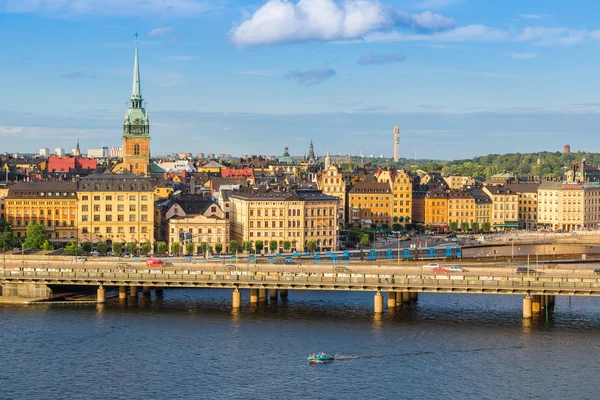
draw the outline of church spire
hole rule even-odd
[[[134,62],[133,85],[131,100],[133,108],[142,108],[142,97],[140,80],[139,65],[138,39],[138,35],[137,31],[135,35],[136,37],[135,53]]]
[[[310,143],[307,158],[310,160],[315,160],[315,155],[314,151],[313,142],[311,138]]]

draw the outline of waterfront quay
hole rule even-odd
[[[390,309],[417,301],[419,293],[523,295],[523,318],[529,318],[554,304],[555,296],[600,296],[600,277],[587,265],[555,264],[542,270],[533,268],[525,273],[518,273],[510,263],[498,263],[494,265],[486,263],[463,263],[463,271],[436,273],[430,268],[424,268],[423,263],[393,263],[353,262],[343,265],[306,263],[299,265],[200,263],[173,263],[165,267],[150,267],[141,262],[128,263],[104,261],[77,262],[61,261],[28,262],[24,265],[14,265],[14,260],[0,270],[0,285],[3,297],[54,299],[65,287],[96,291],[96,302],[106,302],[107,291],[118,291],[118,298],[137,297],[139,292],[149,295],[153,290],[160,295],[165,289],[180,288],[217,289],[232,290],[231,307],[237,309],[247,303],[252,304],[288,297],[289,293],[298,290],[327,291],[373,291],[373,309],[375,313],[384,313],[384,294],[388,295],[386,306]],[[242,299],[243,289],[249,290],[249,298]]]

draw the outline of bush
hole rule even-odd
[[[222,250],[223,247],[221,243],[216,243],[215,245],[215,249],[218,254],[219,254],[223,251]]]
[[[264,246],[264,244],[262,240],[257,240],[255,243],[255,248],[257,253],[261,252],[263,250]]]
[[[248,241],[244,241],[242,246],[244,251],[249,252],[251,252],[253,247],[252,244],[252,242]]]
[[[190,242],[186,244],[186,254],[189,255],[193,254],[194,250],[194,244],[191,242]]]
[[[123,248],[123,247],[122,243],[117,242],[113,242],[112,246],[112,250],[117,256],[121,255]]]
[[[151,244],[147,242],[146,242],[141,245],[141,251],[142,255],[147,256],[151,251]]]
[[[157,253],[162,255],[166,253],[167,251],[167,246],[166,242],[162,241],[157,243],[156,248]]]
[[[277,241],[273,240],[272,239],[269,243],[269,248],[272,253],[276,251],[278,249],[278,245]]]
[[[178,242],[175,242],[171,243],[171,253],[174,254],[179,254],[180,250],[180,244]]]
[[[490,222],[486,222],[482,223],[482,230],[487,233],[490,232],[491,228],[491,226]]]
[[[99,242],[97,248],[98,246],[98,252],[102,255],[106,255],[106,254],[108,251],[108,246],[106,242]]]
[[[283,247],[286,252],[290,250],[291,248],[291,241],[287,240],[285,242],[284,240]]]
[[[317,245],[315,241],[314,240],[310,240],[306,242],[306,246],[308,250],[312,253],[314,253],[317,248]]]
[[[92,251],[93,247],[92,243],[90,242],[83,242],[81,246],[82,249],[85,254],[88,254]]]
[[[200,246],[199,247],[199,251],[205,256],[208,249],[208,243],[206,242],[201,242]]]
[[[239,249],[239,245],[237,241],[235,240],[231,240],[229,244],[229,251],[233,254],[237,254],[237,253]]]
[[[138,244],[134,242],[130,242],[126,244],[127,250],[131,255],[137,255],[137,249],[138,251],[137,245]]]

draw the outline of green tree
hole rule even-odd
[[[41,250],[43,245],[49,238],[44,225],[35,223],[31,223],[27,225],[26,238],[23,244],[23,248],[26,249]]]
[[[149,242],[143,242],[141,246],[141,253],[143,256],[147,256],[150,254],[152,246],[151,245]]]
[[[221,243],[216,243],[215,246],[215,250],[219,255],[222,251],[222,249],[223,247]]]
[[[374,223],[370,224],[370,226],[371,229],[376,229],[377,227],[378,226]]]
[[[138,251],[137,243],[133,242],[129,242],[126,244],[127,250],[132,256],[137,256],[137,249]]]
[[[458,223],[454,221],[449,223],[449,230],[453,232],[456,232],[458,229]]]
[[[434,229],[434,225],[432,224],[428,224],[427,227],[428,230],[433,231]]]
[[[171,243],[171,253],[176,255],[179,254],[180,250],[180,244],[178,242],[175,242]]]
[[[123,246],[122,243],[118,242],[113,242],[112,245],[112,250],[115,255],[120,256],[123,250]]]
[[[269,243],[269,248],[272,254],[274,252],[278,249],[278,245],[277,241],[273,240],[272,239]]]
[[[389,225],[387,224],[382,224],[381,228],[384,229],[389,229]]]
[[[83,254],[83,252],[81,248],[73,241],[66,245],[64,249],[64,250],[67,254],[74,255],[79,254]]]
[[[242,246],[244,251],[249,252],[251,252],[253,247],[252,244],[252,242],[248,241],[244,241]]]
[[[475,222],[472,222],[471,225],[471,230],[474,232],[478,232],[479,230],[479,223]]]
[[[461,225],[461,230],[463,233],[468,231],[469,230],[469,226],[468,222],[462,222]]]
[[[98,252],[102,255],[106,255],[106,254],[108,251],[108,246],[106,242],[101,242],[97,245],[98,248]]]
[[[291,248],[292,243],[290,242],[292,241],[287,240],[285,242],[284,240],[283,247],[286,252],[289,252]]]
[[[93,246],[91,242],[87,242],[87,241],[82,243],[81,248],[84,254],[88,254],[92,252]]]
[[[262,240],[257,240],[255,243],[255,248],[257,253],[259,253],[263,250],[264,246],[264,244]]]
[[[491,228],[491,226],[490,222],[483,222],[482,225],[482,230],[487,233],[490,232]]]
[[[18,242],[17,238],[14,233],[10,224],[4,219],[0,219],[0,250],[9,250],[16,246]]]
[[[360,238],[360,244],[363,246],[368,246],[370,242],[369,239],[369,235],[367,234],[362,234]]]
[[[193,254],[194,250],[194,244],[192,242],[188,242],[186,245],[186,254],[189,255]]]
[[[202,253],[203,256],[206,256],[206,253],[208,249],[208,243],[206,242],[201,242],[199,247],[200,253]]]
[[[42,250],[46,251],[53,250],[53,246],[51,245],[50,244],[48,240],[45,240],[42,246]]]
[[[161,241],[156,244],[156,250],[159,255],[164,255],[167,251],[167,246],[166,242],[162,241]]]
[[[229,252],[233,254],[237,254],[239,249],[239,245],[237,241],[235,240],[231,240],[228,247],[229,247]]]
[[[306,246],[308,250],[312,253],[314,253],[317,248],[317,245],[315,241],[313,240],[309,240],[306,242]]]

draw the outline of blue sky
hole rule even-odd
[[[425,158],[453,159],[493,153],[559,150],[568,142],[573,150],[600,151],[600,141],[596,140],[600,117],[600,22],[600,3],[594,0],[556,1],[416,0],[412,1],[332,0],[271,1],[171,0],[0,0],[0,88],[0,152],[36,152],[41,147],[71,149],[79,135],[82,149],[120,145],[122,119],[131,90],[135,31],[139,31],[142,90],[150,115],[153,155],[180,151],[241,154],[281,154],[286,145],[294,155],[304,154],[312,137],[317,153],[356,154],[392,155],[393,125],[401,126],[401,156]]]

